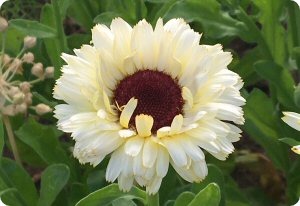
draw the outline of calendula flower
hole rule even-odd
[[[299,131],[300,131],[300,114],[293,112],[283,112],[284,116],[282,118],[283,121],[293,128]],[[298,154],[300,154],[300,145],[296,145],[298,146],[294,146],[290,149],[294,152]]]
[[[232,124],[244,124],[243,112],[241,107],[245,102],[239,91],[243,84],[241,78],[235,73],[227,69],[227,65],[232,61],[231,53],[222,51],[222,45],[199,45],[201,35],[191,29],[189,25],[182,19],[172,19],[165,24],[159,18],[154,29],[150,24],[143,20],[133,27],[120,18],[115,18],[109,28],[104,25],[96,25],[92,30],[92,39],[93,45],[84,45],[79,49],[74,50],[76,56],[65,54],[61,55],[67,63],[62,69],[62,75],[57,81],[54,90],[54,97],[67,103],[58,105],[55,109],[55,115],[58,120],[58,127],[65,132],[69,132],[76,142],[73,151],[75,157],[82,163],[89,163],[94,166],[98,165],[109,153],[111,157],[106,172],[106,179],[112,182],[118,179],[120,190],[129,191],[135,180],[140,186],[145,186],[149,195],[158,192],[163,177],[167,174],[169,163],[186,180],[190,182],[200,182],[207,174],[207,166],[202,148],[220,160],[224,160],[234,149],[232,142],[239,141],[241,130]]]

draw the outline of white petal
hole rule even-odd
[[[174,162],[178,167],[182,167],[187,165],[187,157],[185,152],[182,147],[181,147],[179,142],[174,139],[174,137],[173,136],[171,140],[171,138],[167,138],[162,140],[170,155]]]
[[[293,112],[283,112],[284,116],[283,115],[282,120],[290,126],[299,131],[300,131],[300,114]]]
[[[151,140],[151,138],[147,138],[144,145],[143,152],[143,166],[146,166],[144,167],[149,168],[153,167],[154,164],[156,160],[158,152],[158,144]]]
[[[193,105],[193,96],[191,92],[187,87],[183,87],[182,90],[182,98],[187,101],[187,103],[189,106],[190,107],[194,106]]]
[[[146,186],[146,192],[150,195],[157,193],[160,187],[162,180],[163,179],[159,177],[155,177],[151,182],[150,180],[150,184]]]
[[[157,176],[162,177],[164,177],[167,173],[169,165],[169,155],[165,148],[160,146],[158,149],[157,160],[156,166],[156,170]]]
[[[121,129],[123,130],[119,130],[119,132],[118,132],[120,136],[120,137],[125,138],[131,137],[136,135],[136,132],[130,129]]]
[[[180,113],[179,115],[176,115],[173,120],[171,124],[170,136],[171,135],[176,134],[180,132],[182,127],[183,121],[183,117]]]
[[[131,138],[125,143],[125,150],[126,154],[131,155],[129,156],[134,156],[138,155],[138,154],[142,148],[144,143],[144,138],[141,138],[140,136],[136,136]]]

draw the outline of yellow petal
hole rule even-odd
[[[142,137],[146,137],[151,135],[151,131],[154,121],[152,117],[153,116],[148,115],[140,114],[142,115],[137,115],[135,119],[136,128],[139,136]]]
[[[134,97],[130,99],[124,108],[120,116],[120,123],[123,127],[128,128],[128,125],[131,117],[134,112],[134,111],[137,106],[137,99],[135,99]]]
[[[298,146],[294,146],[290,149],[297,154],[300,154],[300,145],[296,145]]]

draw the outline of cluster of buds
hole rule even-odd
[[[4,115],[10,116],[14,116],[18,114],[23,114],[27,113],[28,109],[31,108],[35,110],[38,115],[42,115],[46,113],[53,111],[48,105],[44,104],[39,104],[35,106],[32,106],[32,96],[31,89],[32,85],[45,79],[46,78],[52,78],[54,73],[54,67],[46,67],[44,70],[42,63],[35,63],[34,58],[34,54],[30,52],[24,53],[26,49],[34,47],[36,43],[36,38],[34,37],[28,36],[24,38],[24,44],[23,48],[20,52],[20,54],[13,58],[6,54],[1,54],[0,59],[0,113]],[[23,63],[31,64],[31,74],[37,78],[31,81],[21,81],[16,78],[16,74],[21,75],[23,74]],[[1,26],[1,16],[0,21],[0,32],[6,30],[3,30],[3,23]]]

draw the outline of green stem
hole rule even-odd
[[[22,166],[21,160],[19,154],[16,143],[12,128],[10,122],[9,117],[5,115],[3,115],[3,121],[6,128],[7,133],[10,145],[11,145],[12,149],[12,151],[14,158],[19,165]]]
[[[147,194],[146,200],[147,202],[147,206],[159,206],[159,194],[157,193],[153,195],[151,195]]]
[[[5,31],[2,35],[2,46],[1,53],[2,57],[1,55],[0,71],[0,74],[2,74],[2,68],[4,65],[4,61],[3,63],[4,59],[5,49],[6,37],[6,33]]]

